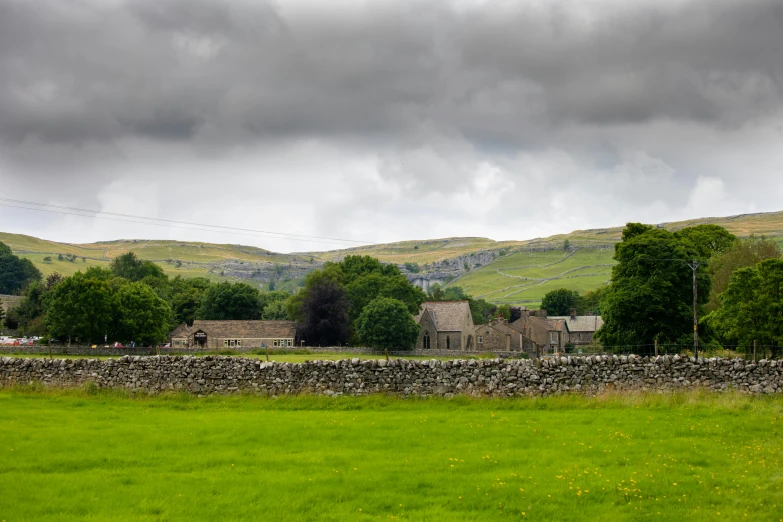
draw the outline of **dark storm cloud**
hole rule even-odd
[[[731,128],[780,112],[783,77],[783,3],[776,0],[727,1],[717,0],[677,3],[643,2],[605,4],[539,5],[456,7],[440,2],[367,3],[351,7],[323,3],[290,5],[237,0],[115,1],[7,0],[0,2],[0,138],[10,144],[32,139],[55,144],[78,144],[137,136],[156,141],[187,141],[208,146],[247,141],[311,137],[353,140],[390,139],[404,148],[428,141],[432,133],[459,134],[478,147],[537,146],[568,126],[602,127],[664,119]]]

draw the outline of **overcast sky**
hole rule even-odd
[[[250,229],[375,242],[459,236],[524,239],[588,228],[783,209],[783,0],[426,1],[176,0],[0,0],[0,198]],[[0,230],[77,243],[122,238],[161,238],[249,244],[284,252],[333,249],[340,245],[137,224],[0,207]]]

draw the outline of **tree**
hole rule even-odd
[[[698,257],[705,260],[715,255],[718,255],[730,250],[738,238],[722,227],[712,224],[704,224],[682,229],[674,233],[675,237],[685,243],[689,243],[693,252],[694,250]]]
[[[195,319],[205,292],[211,287],[212,283],[206,278],[196,278],[186,279],[178,276],[170,281],[169,298],[169,303],[172,309],[174,318],[174,324],[186,323],[191,325]]]
[[[57,272],[53,272],[45,278],[44,286],[46,291],[50,291],[54,286],[63,280],[63,276]]]
[[[396,275],[384,275],[379,272],[372,272],[357,277],[346,286],[351,304],[350,318],[352,322],[358,318],[365,306],[378,297],[390,297],[403,302],[411,314],[417,314],[426,297],[421,289],[409,283],[406,277],[400,274]]]
[[[266,320],[291,320],[285,305],[285,301],[278,300],[272,302],[266,306],[265,306],[261,315],[261,319]]]
[[[499,317],[503,317],[506,321],[509,321],[511,316],[511,312],[510,307],[508,304],[503,304],[505,305],[501,305],[497,306],[496,312]]]
[[[148,285],[140,282],[132,282],[121,287],[114,297],[117,329],[114,336],[125,341],[134,341],[142,345],[153,345],[165,341],[169,330],[169,318],[171,311],[169,304],[158,296]]]
[[[196,319],[209,320],[256,320],[260,318],[261,308],[258,290],[247,284],[239,282],[235,283],[222,282],[209,288],[204,294],[199,308],[196,314]]]
[[[287,299],[292,295],[287,292],[283,291],[272,291],[268,292],[261,292],[259,298],[262,316],[266,308],[270,305],[277,302],[285,303]],[[286,311],[286,317],[288,314]]]
[[[119,256],[112,261],[111,266],[112,273],[117,276],[132,282],[136,282],[148,277],[156,279],[165,279],[166,277],[161,267],[150,261],[138,259],[135,253],[129,252]]]
[[[777,349],[783,341],[783,259],[768,259],[760,262],[754,267],[739,268],[733,275],[726,290],[720,295],[721,308],[709,315],[708,322],[724,342],[741,344],[749,347],[753,341],[772,346],[773,357],[777,356]]]
[[[33,264],[29,259],[23,259],[13,254],[11,248],[0,241],[0,294],[17,294],[33,281],[38,281],[42,278],[42,274]]]
[[[3,302],[1,298],[0,300],[0,328],[1,330],[5,320],[5,310],[3,306]]]
[[[597,334],[597,338],[605,345],[626,345],[637,346],[652,343],[656,336],[660,342],[674,342],[685,343],[691,335],[693,317],[692,272],[686,263],[698,255],[688,243],[680,240],[668,231],[636,223],[631,223],[623,230],[623,240],[615,246],[615,260],[619,261],[612,269],[612,283],[602,302],[602,313],[604,325]],[[703,269],[696,273],[699,292],[699,303],[705,303],[709,296],[709,278]]]
[[[567,239],[564,241],[563,248],[566,252],[567,251],[570,249],[570,240]]]
[[[311,285],[304,293],[301,305],[302,323],[302,334],[308,345],[332,346],[345,344],[350,336],[349,317],[350,302],[345,287],[336,282],[326,279],[321,279]]]
[[[745,267],[754,267],[761,261],[765,259],[776,259],[781,257],[781,250],[777,243],[763,237],[752,236],[737,240],[730,248],[721,254],[711,258],[708,265],[708,272],[710,276],[713,290],[710,300],[706,306],[706,310],[713,311],[719,308],[720,304],[718,296],[727,289],[732,275],[737,269]]]
[[[416,341],[420,328],[404,303],[396,299],[384,297],[378,297],[365,306],[356,323],[356,331],[361,342],[370,347],[378,349],[411,349]]]
[[[13,309],[13,318],[17,328],[25,335],[43,335],[45,328],[43,319],[46,303],[50,295],[45,284],[38,281],[34,281],[26,287],[23,297]]]
[[[71,339],[76,338],[88,343],[103,337],[111,322],[113,313],[112,306],[113,302],[111,289],[107,281],[88,277],[84,274],[78,272],[72,276],[63,280],[53,288],[46,312],[45,321],[47,327],[54,337]]]
[[[609,291],[609,285],[604,285],[596,289],[587,292],[581,299],[581,309],[579,310],[580,314],[590,313],[596,315],[601,315],[602,303],[603,300]]]
[[[571,311],[579,308],[581,304],[581,298],[578,291],[561,288],[546,293],[542,300],[541,308],[547,311],[548,315],[557,316],[562,316],[569,315]]]

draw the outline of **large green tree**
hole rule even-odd
[[[213,284],[207,279],[199,277],[197,278],[184,278],[177,276],[170,281],[169,288],[169,303],[173,311],[173,320],[175,325],[183,323],[192,324],[195,319],[205,293]]]
[[[5,244],[0,241],[0,294],[17,294],[33,281],[40,281],[42,277],[41,273],[33,264],[30,260],[21,258],[13,254],[11,249]]]
[[[706,306],[706,310],[713,311],[720,307],[719,295],[727,289],[733,273],[740,268],[747,267],[754,267],[761,261],[767,259],[781,259],[781,249],[777,243],[763,237],[751,236],[747,238],[742,238],[733,243],[731,247],[721,254],[713,257],[709,260],[708,271],[712,284],[711,298]]]
[[[564,288],[559,288],[551,291],[545,294],[542,300],[541,308],[547,311],[548,315],[557,316],[562,316],[569,315],[572,310],[577,310],[581,304],[581,298],[579,292],[575,290],[571,290]]]
[[[171,313],[171,309],[167,302],[162,299],[146,284],[139,282],[132,282],[121,287],[114,296],[117,329],[114,333],[115,337],[125,342],[133,341],[141,345],[154,345],[162,342],[166,339],[169,329],[169,317]]]
[[[612,269],[612,284],[602,302],[602,315],[605,323],[596,336],[606,346],[629,346],[636,350],[641,345],[651,344],[655,338],[664,343],[686,343],[692,336],[693,307],[692,280],[693,274],[687,263],[698,257],[699,253],[690,242],[682,240],[666,230],[631,222],[623,231],[623,240],[615,246],[615,259],[618,263]],[[709,298],[710,282],[705,270],[698,270],[697,275],[699,294],[699,303],[704,304]]]
[[[196,319],[209,320],[255,320],[260,319],[261,308],[259,295],[259,291],[248,284],[239,282],[235,283],[223,282],[211,287],[204,293],[201,304],[196,314]]]
[[[346,295],[346,301],[349,305],[348,318],[349,329],[356,333],[356,321],[366,306],[379,296],[397,299],[405,305],[411,315],[418,313],[420,307],[426,296],[423,291],[410,283],[396,265],[384,264],[369,256],[348,256],[339,263],[328,263],[320,270],[316,270],[307,276],[303,290],[288,299],[286,306],[289,317],[305,324],[313,318],[312,312],[308,317],[304,309],[309,304],[311,313],[313,303],[318,303],[325,293],[334,292],[335,285],[343,289]],[[336,326],[341,321],[333,320],[330,328],[336,331],[341,330]],[[319,339],[323,337],[319,334],[314,334],[315,329],[310,328],[310,335]],[[351,341],[358,341],[358,337],[354,335]],[[319,341],[320,344],[330,344],[325,341]]]
[[[690,251],[694,253],[702,260],[706,260],[714,256],[722,254],[731,249],[737,241],[737,237],[732,234],[722,227],[712,224],[704,224],[685,228],[675,232],[675,237],[684,243],[688,244]]]
[[[724,344],[738,344],[743,349],[748,349],[754,341],[772,347],[773,356],[777,355],[778,348],[783,342],[783,259],[768,259],[760,262],[754,267],[741,268],[735,271],[726,290],[720,296],[721,307],[707,317],[707,322],[716,333]]]
[[[72,276],[63,280],[54,287],[48,303],[45,320],[48,330],[54,337],[71,340],[77,337],[80,341],[89,343],[102,339],[111,324],[113,315],[113,299],[111,287],[107,281],[88,277],[78,272]]]
[[[166,279],[166,276],[161,267],[150,261],[139,259],[134,252],[129,252],[119,256],[112,261],[111,266],[111,271],[117,276],[133,282],[141,281],[146,278],[155,279]]]
[[[260,317],[264,320],[291,320],[285,305],[285,301],[278,300],[272,302],[265,306]]]
[[[417,339],[420,327],[414,320],[405,303],[393,298],[378,297],[366,305],[357,320],[356,331],[360,341],[367,346],[378,349],[400,349],[405,350],[412,349]]]

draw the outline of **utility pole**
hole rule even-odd
[[[693,262],[687,264],[692,268],[693,274],[693,315],[694,337],[694,355],[695,359],[698,359],[698,307],[697,270],[699,266],[699,262],[693,259]]]

